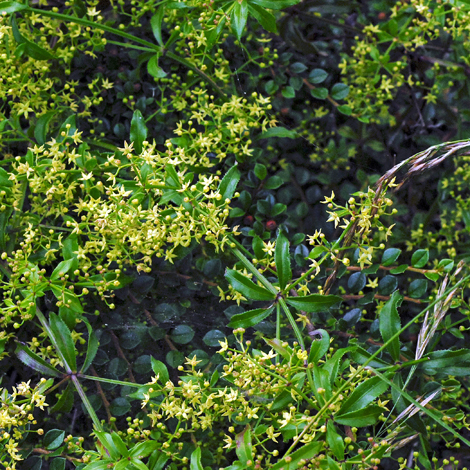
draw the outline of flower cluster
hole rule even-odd
[[[19,454],[19,443],[25,439],[25,435],[29,432],[35,432],[42,433],[42,430],[32,431],[29,427],[38,423],[33,415],[34,409],[38,408],[44,412],[44,407],[48,406],[45,400],[44,391],[51,385],[45,379],[41,379],[41,382],[35,387],[30,386],[30,381],[21,383],[14,388],[11,394],[5,389],[0,389],[0,399],[1,403],[0,414],[0,464],[12,470],[16,469],[17,462],[23,459]]]

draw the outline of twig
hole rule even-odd
[[[111,423],[112,415],[110,411],[110,404],[106,397],[106,396],[99,382],[95,380],[95,384],[98,392],[102,400],[103,404],[105,408],[108,419],[108,423]],[[98,377],[99,377],[93,365],[90,367],[90,371],[91,371],[93,376]]]
[[[346,294],[348,295],[341,295],[341,297],[345,300],[355,300],[363,298],[366,295],[352,295]],[[410,297],[404,296],[404,300],[419,304],[422,304],[427,302],[421,300],[412,298]],[[387,296],[376,294],[374,296],[375,299],[388,301],[389,299],[390,301],[390,296]]]

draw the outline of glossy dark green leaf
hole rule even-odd
[[[426,249],[419,249],[413,253],[411,261],[412,262],[412,266],[418,268],[423,268],[427,263],[429,259],[429,251]]]
[[[291,297],[286,297],[286,302],[297,309],[312,313],[325,312],[330,308],[337,305],[343,301],[342,297],[331,295],[312,294],[307,296]]]
[[[9,14],[21,11],[29,7],[27,6],[29,5],[13,1],[4,1],[0,2],[0,13],[3,14]]]
[[[326,80],[327,76],[328,78],[328,74],[325,70],[318,68],[317,68],[310,71],[308,80],[310,83],[317,84],[321,83]]]
[[[201,368],[205,366],[209,363],[210,357],[206,351],[199,349],[195,349],[188,354],[188,359],[192,359],[195,357],[198,363],[196,367]]]
[[[409,266],[407,264],[403,264],[399,266],[390,270],[390,273],[394,275],[399,274],[401,274],[406,271]]]
[[[142,151],[142,144],[147,138],[147,129],[144,118],[140,110],[135,110],[131,122],[130,137],[130,141],[134,143],[135,154],[140,154]]]
[[[63,441],[65,436],[65,432],[62,430],[56,429],[52,429],[45,434],[43,443],[44,447],[48,450],[53,450],[57,448],[61,445]]]
[[[241,39],[242,34],[245,27],[248,15],[248,0],[240,0],[242,1],[234,0],[231,18],[231,24],[237,38],[237,39]]]
[[[281,93],[283,97],[288,99],[293,98],[295,98],[296,95],[295,90],[292,86],[288,85],[282,89]]]
[[[360,272],[355,272],[349,277],[348,282],[348,288],[351,293],[357,293],[362,290],[365,286],[367,281],[367,278],[364,273]]]
[[[162,37],[162,24],[163,18],[165,11],[165,4],[161,4],[157,9],[156,13],[151,18],[150,22],[154,36],[160,46],[163,47],[164,45]]]
[[[345,115],[349,116],[352,114],[353,110],[350,106],[346,105],[341,105],[336,108],[340,113],[341,113]]]
[[[131,449],[129,449],[129,456],[132,457],[136,457],[141,458],[146,457],[155,450],[158,446],[158,442],[151,440],[149,441],[141,442],[137,444]]]
[[[211,347],[220,347],[220,345],[219,341],[223,341],[225,339],[226,335],[221,331],[217,329],[214,329],[205,334],[203,338],[203,342],[208,346]]]
[[[420,298],[425,295],[426,292],[428,287],[428,283],[427,280],[423,279],[416,279],[410,283],[408,290],[408,293],[409,297],[414,298]]]
[[[263,187],[266,189],[276,189],[280,187],[283,183],[283,180],[279,176],[275,175],[271,177],[266,181],[264,182]]]
[[[380,407],[377,405],[372,405],[363,409],[349,412],[340,415],[338,414],[334,416],[334,421],[339,424],[347,426],[360,427],[370,426],[375,424],[381,414],[385,412],[385,409]]]
[[[343,83],[337,83],[332,87],[330,95],[335,100],[341,100],[347,97],[349,93],[349,86]]]
[[[174,351],[172,350],[167,353],[165,358],[167,362],[171,367],[176,368],[184,362],[184,354],[179,351]]]
[[[315,98],[318,99],[323,100],[327,98],[328,94],[328,89],[323,87],[318,87],[320,88],[315,88],[310,90],[311,95]]]
[[[164,385],[168,382],[169,378],[169,373],[167,368],[164,363],[152,357],[151,358],[151,363],[152,369],[155,374],[159,376],[159,382],[163,385]]]
[[[443,269],[444,272],[450,272],[452,269],[454,265],[454,261],[450,259],[443,259],[439,262],[438,267],[439,269]]]
[[[50,461],[49,470],[65,470],[66,459],[62,457],[55,457]]]
[[[290,138],[292,139],[297,137],[297,133],[293,130],[289,130],[283,127],[273,127],[268,129],[260,135],[259,134],[258,139],[262,139],[274,137],[285,138]]]
[[[356,411],[362,410],[373,401],[384,393],[389,387],[389,385],[383,381],[377,376],[368,379],[359,384],[354,390],[352,394],[344,401],[337,415],[344,415]]]
[[[266,289],[256,284],[248,278],[242,274],[237,271],[233,270],[227,269],[225,275],[225,276],[235,290],[240,293],[244,296],[249,299],[256,300],[266,300],[264,301],[274,300],[277,294],[270,292]]]
[[[378,286],[379,292],[379,294],[384,295],[389,295],[396,290],[398,285],[398,281],[396,277],[392,275],[385,275],[380,281]]]
[[[263,180],[266,178],[267,174],[267,169],[265,165],[258,163],[255,164],[254,172],[257,178],[261,180]]]
[[[26,346],[22,344],[18,343],[15,353],[20,361],[24,363],[24,364],[42,374],[55,377],[60,377],[62,374],[55,368],[39,356],[34,353]]]
[[[350,327],[354,325],[361,319],[362,315],[362,310],[358,308],[354,308],[343,315],[343,319],[348,325]]]
[[[279,284],[281,291],[283,291],[292,278],[292,272],[290,264],[289,242],[287,238],[283,232],[279,230],[279,233],[276,242],[274,257],[275,262],[277,275],[279,280]]]
[[[398,291],[395,291],[387,302],[380,311],[380,332],[385,344],[401,329],[400,319],[397,308],[402,302],[403,298]],[[394,361],[398,361],[400,356],[400,342],[399,337],[395,337],[387,346],[387,350],[390,354]]]
[[[274,306],[266,309],[261,308],[247,311],[242,313],[233,315],[230,322],[227,326],[234,329],[239,328],[246,328],[251,327],[256,325],[266,318],[273,312]]]
[[[137,358],[132,364],[134,371],[139,374],[147,374],[152,371],[151,362],[151,356],[147,355],[142,355]]]
[[[129,412],[131,408],[131,405],[127,399],[123,397],[116,397],[110,404],[110,412],[115,416],[122,416]]]
[[[275,17],[268,11],[264,8],[254,3],[250,2],[248,6],[249,13],[254,17],[263,28],[267,31],[277,34],[277,30],[276,21]]]
[[[390,248],[386,250],[385,250],[382,256],[381,263],[381,265],[386,266],[390,266],[396,262],[401,253],[401,250],[396,248]]]
[[[179,344],[188,344],[194,338],[195,332],[189,325],[179,325],[171,332],[171,339],[175,342]]]

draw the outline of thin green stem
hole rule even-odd
[[[440,299],[445,298],[449,293],[470,280],[470,275],[462,279],[453,286],[450,287],[441,297],[437,298],[391,337],[360,366],[357,368],[356,373],[340,386],[336,392],[332,396],[324,405],[315,416],[316,419],[309,423],[297,437],[284,455],[283,458],[291,454],[306,432],[313,426],[317,424],[322,417],[328,410],[329,405],[337,401],[340,394],[352,383],[356,376],[362,372],[380,353],[386,349],[389,344],[397,338],[421,317],[432,307],[440,301]],[[456,433],[459,437],[459,438],[465,442],[466,440]],[[426,412],[429,411],[423,407],[420,407]]]
[[[76,375],[72,374],[71,378],[81,398],[83,403],[95,426],[98,431],[104,431],[98,418],[92,406]]]
[[[128,382],[117,380],[106,378],[99,377],[95,376],[91,376],[83,374],[79,374],[78,377],[85,379],[112,384],[127,386],[130,386],[136,388],[140,388],[144,386],[144,385],[131,382]]]
[[[39,15],[55,18],[63,21],[82,25],[108,32],[127,39],[130,41],[146,46],[151,51],[157,52],[185,66],[200,75],[211,87],[215,89],[220,96],[225,97],[225,93],[220,88],[208,75],[185,59],[155,44],[115,28],[88,20],[50,11],[28,7],[27,9],[23,10],[35,13]],[[133,47],[129,45],[126,47]]]

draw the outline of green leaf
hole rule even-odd
[[[76,258],[71,258],[66,260],[59,263],[51,274],[50,279],[52,281],[56,280],[62,277],[66,274],[72,269],[74,269],[75,270],[78,266],[78,259]]]
[[[317,84],[324,82],[328,76],[328,74],[326,71],[322,69],[317,68],[310,71],[308,80],[310,83]]]
[[[65,470],[65,467],[66,459],[62,457],[56,457],[52,459],[50,463],[49,470]]]
[[[44,444],[43,442],[44,447],[48,450],[53,450],[58,448],[62,443],[64,439],[65,433],[65,431],[57,429],[52,429],[45,434],[44,439]]]
[[[190,460],[190,470],[204,470],[204,469],[201,462],[201,449],[202,448],[198,447],[192,452]]]
[[[48,363],[43,359],[34,353],[28,348],[24,345],[18,343],[15,353],[19,360],[29,367],[43,374],[55,377],[60,377],[62,374],[55,368]]]
[[[378,418],[385,410],[377,405],[372,405],[363,409],[354,411],[339,415],[334,415],[334,421],[339,424],[347,426],[362,427],[374,425],[377,422]]]
[[[269,9],[277,10],[285,8],[294,5],[296,5],[301,0],[250,0],[251,5],[252,4],[256,4]]]
[[[436,375],[441,375],[448,376],[448,375],[464,377],[470,375],[470,349],[461,349],[459,350],[445,350],[435,351],[426,355],[431,359],[419,365],[424,374],[435,376]]]
[[[156,13],[152,17],[150,21],[151,27],[152,27],[152,31],[157,42],[161,47],[165,47],[162,38],[162,22],[165,10],[165,4],[161,4],[157,9]]]
[[[179,344],[188,344],[194,338],[195,332],[189,325],[178,325],[171,334],[171,339],[175,342]]]
[[[355,293],[359,292],[360,291],[365,287],[367,280],[366,276],[361,272],[355,272],[349,277],[348,282],[348,288],[350,292]]]
[[[407,264],[403,264],[399,266],[390,270],[390,273],[394,275],[399,274],[401,274],[406,271],[409,266]]]
[[[167,74],[158,64],[158,55],[154,55],[156,56],[151,57],[148,62],[147,65],[147,69],[148,73],[156,79],[164,78]]]
[[[151,363],[152,369],[155,374],[159,376],[159,382],[163,385],[164,385],[168,382],[169,378],[169,373],[167,368],[165,364],[161,361],[157,360],[153,357],[151,357]]]
[[[28,5],[14,1],[2,1],[4,2],[0,2],[0,14],[9,14],[21,11],[28,8]]]
[[[284,458],[280,460],[274,465],[271,468],[271,470],[281,470],[281,468],[292,469],[298,468],[301,466],[299,464],[301,460],[309,460],[313,456],[317,455],[320,450],[324,444],[318,441],[316,442],[311,442],[301,447],[291,454],[289,456],[289,463]]]
[[[321,338],[313,340],[311,346],[308,358],[308,363],[317,364],[320,359],[325,355],[328,350],[330,345],[330,338],[327,332],[322,329],[320,329],[316,332],[321,335]]]
[[[419,279],[412,281],[409,286],[408,293],[409,297],[414,298],[419,298],[423,296],[426,292],[428,287],[428,282],[424,279]]]
[[[400,318],[398,314],[397,308],[402,302],[403,298],[398,291],[395,291],[380,312],[380,332],[385,344],[401,329]],[[399,337],[395,337],[387,346],[387,350],[391,355],[394,361],[398,361],[400,356],[400,342]]]
[[[289,86],[284,87],[281,92],[283,97],[287,99],[294,98],[295,98],[295,90],[292,86],[288,85]]]
[[[34,131],[34,136],[36,140],[39,145],[44,145],[47,140],[48,127],[51,120],[56,115],[58,111],[54,110],[44,114],[40,116],[36,124]]]
[[[142,114],[140,110],[135,110],[131,122],[130,136],[130,140],[134,143],[134,147],[136,154],[140,154],[142,151],[142,143],[146,140],[147,136],[147,128]]]
[[[388,384],[383,381],[380,377],[375,376],[362,382],[342,404],[337,416],[353,412],[362,410],[378,397],[385,393],[389,386]],[[335,421],[339,422],[336,418],[335,416]]]
[[[327,98],[328,94],[328,89],[323,87],[318,87],[320,88],[315,88],[310,90],[311,95],[315,98],[318,99],[323,100]]]
[[[233,4],[234,6],[232,11],[231,20],[231,24],[237,38],[240,40],[247,21],[248,13],[248,4],[247,0],[243,0],[240,2],[237,0],[235,0]]]
[[[439,269],[443,269],[444,272],[450,272],[452,269],[454,265],[454,261],[450,259],[443,259],[439,262],[438,267]]]
[[[52,312],[49,315],[49,319],[50,327],[54,336],[57,347],[66,362],[67,363],[63,365],[67,372],[67,373],[76,372],[77,368],[76,361],[76,351],[70,330],[62,319]]]
[[[385,250],[382,256],[381,263],[381,265],[386,266],[391,266],[398,258],[401,253],[401,250],[396,248],[390,248],[386,250]]]
[[[49,412],[52,413],[60,412],[67,413],[72,409],[74,402],[74,394],[75,388],[71,381],[69,381],[65,389],[60,396],[57,402],[54,406],[50,408]]]
[[[149,440],[151,441],[142,442],[138,444],[136,444],[131,450],[130,448],[129,456],[134,458],[135,457],[141,458],[146,457],[155,450],[158,446],[158,442],[157,441]]]
[[[122,456],[126,458],[129,456],[129,452],[126,445],[120,436],[115,432],[114,431],[111,435],[112,441],[113,439],[114,444],[121,455]]]
[[[336,431],[333,421],[329,420],[327,424],[327,429],[326,436],[327,442],[335,457],[339,460],[344,460],[344,454],[345,444],[343,439]]]
[[[275,299],[276,295],[263,287],[259,286],[242,274],[234,270],[227,269],[225,275],[225,276],[235,290],[240,293],[247,298],[254,300],[262,300],[267,301]]]
[[[346,105],[341,105],[337,107],[337,110],[341,113],[345,115],[349,116],[351,115],[353,110],[352,109],[350,106]]]
[[[89,334],[88,339],[87,350],[85,360],[81,369],[80,373],[85,373],[86,371],[92,363],[95,357],[98,350],[99,342],[96,334],[89,323],[85,322]]]
[[[278,33],[277,29],[276,20],[274,16],[264,8],[256,4],[252,3],[248,3],[248,9],[250,13],[258,22],[264,29],[268,31],[276,34]]]
[[[273,127],[268,129],[264,132],[258,136],[258,139],[262,139],[274,137],[286,138],[290,138],[292,139],[297,137],[297,133],[293,130],[289,130],[283,127]]]
[[[227,172],[220,183],[218,190],[222,197],[219,204],[225,204],[225,199],[232,199],[238,184],[241,175],[237,165],[233,165]]]
[[[281,230],[279,233],[276,242],[274,257],[280,287],[281,291],[283,291],[292,278],[292,272],[290,264],[289,243],[287,238]]]
[[[429,251],[426,249],[419,249],[413,253],[411,261],[412,262],[412,266],[418,268],[423,268],[427,263],[429,259]]]
[[[215,330],[211,330],[207,333],[205,335],[202,340],[205,344],[210,347],[220,347],[219,341],[222,341],[226,336],[223,332],[217,329],[213,329]]]
[[[229,324],[228,325],[229,328],[246,328],[251,327],[256,325],[266,318],[273,312],[274,306],[272,306],[267,309],[262,308],[251,310],[238,314],[233,315]]]
[[[121,456],[111,436],[111,434],[100,431],[95,430],[94,432],[97,437],[98,437],[99,441],[106,450],[111,458],[116,460],[120,458]]]
[[[110,411],[112,415],[117,416],[122,416],[129,412],[131,408],[131,405],[127,399],[123,397],[118,397],[113,400],[110,405]]]
[[[332,87],[330,95],[335,100],[341,100],[347,97],[349,93],[349,86],[343,83],[337,83]]]
[[[252,446],[251,431],[249,426],[247,425],[244,430],[235,436],[236,444],[236,453],[238,458],[239,458],[243,465],[247,465],[247,461],[253,461],[253,451]]]
[[[258,163],[256,163],[254,170],[254,172],[257,178],[261,180],[263,180],[266,178],[267,174],[267,170],[265,165]]]
[[[299,310],[302,310],[310,313],[314,313],[323,312],[336,305],[343,301],[342,297],[331,295],[311,294],[311,295],[299,297],[287,297],[286,302],[290,305]]]
[[[280,187],[283,183],[283,182],[282,178],[276,175],[272,176],[268,180],[263,183],[263,187],[266,189],[276,189]]]
[[[379,294],[384,295],[389,295],[396,290],[398,285],[398,281],[396,277],[392,275],[385,275],[380,281],[378,286],[379,292]]]

